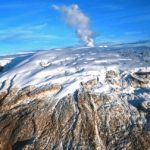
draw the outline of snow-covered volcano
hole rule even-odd
[[[150,48],[146,47],[122,48],[102,48],[98,47],[92,48],[83,47],[81,48],[52,49],[48,51],[40,51],[8,56],[0,56],[0,150],[58,150],[109,150],[114,149],[141,150],[149,150],[150,144]]]
[[[149,69],[150,65],[150,48],[145,47],[131,48],[104,48],[96,47],[94,48],[82,47],[80,48],[52,49],[48,51],[43,51],[33,52],[11,56],[0,56],[0,62],[1,66],[5,66],[3,70],[0,74],[0,80],[1,90],[5,90],[12,84],[13,87],[22,88],[33,85],[37,87],[47,86],[57,84],[61,85],[61,90],[56,94],[62,97],[68,95],[66,94],[73,93],[77,89],[81,88],[81,83],[84,83],[92,79],[97,79],[102,84],[101,87],[104,90],[108,90],[108,88],[104,89],[106,72],[110,70],[114,70],[121,73],[123,71],[132,72],[137,71],[141,69]]]

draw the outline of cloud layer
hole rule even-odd
[[[94,45],[94,41],[92,37],[93,35],[93,33],[90,28],[89,23],[90,21],[88,17],[79,9],[78,5],[74,4],[75,5],[67,6],[61,6],[53,5],[52,8],[62,13],[64,19],[66,23],[75,29],[78,36],[85,44],[86,46],[93,47]]]
[[[42,23],[44,24],[30,24],[21,26],[6,28],[8,29],[1,29],[0,27],[0,42],[4,42],[8,43],[13,42],[30,41],[34,42],[32,41],[46,41],[58,39],[62,39],[61,38],[55,35],[51,34],[51,35],[44,32],[44,29],[49,25],[46,23]]]

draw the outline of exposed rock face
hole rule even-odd
[[[0,73],[4,68],[4,67],[0,65]]]
[[[150,89],[149,91],[150,84],[150,77],[149,73],[142,74],[136,73],[122,76],[121,74],[113,71],[108,71],[106,75],[106,83],[112,87],[111,93],[101,93],[97,95],[91,90],[98,84],[98,80],[94,79],[84,84],[82,88],[76,91],[73,95],[69,95],[61,99],[56,99],[54,95],[61,90],[61,85],[55,85],[38,88],[30,86],[20,90],[12,86],[8,91],[0,93],[0,150],[64,150],[76,149],[81,150],[119,150],[123,149],[132,150],[150,150]],[[125,91],[134,87],[134,92],[129,93]],[[52,98],[47,96],[48,93],[53,94]],[[140,82],[145,80],[149,82]],[[144,93],[146,96],[142,97]]]

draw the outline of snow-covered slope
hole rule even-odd
[[[91,79],[98,79],[103,85],[105,79],[106,71],[111,70],[115,70],[120,72],[123,71],[127,71],[131,72],[135,70],[139,70],[140,68],[145,69],[150,66],[150,49],[145,47],[137,48],[102,48],[98,47],[92,48],[82,47],[80,48],[52,49],[48,51],[40,51],[33,53],[29,53],[11,56],[0,57],[0,64],[5,65],[4,71],[0,73],[0,86],[5,83],[3,86],[2,90],[6,90],[12,83],[14,87],[23,88],[27,86],[32,85],[39,87],[46,85],[50,85],[57,84],[61,85],[61,91],[58,95],[62,97],[67,94],[72,93],[77,89],[81,87],[81,82],[86,82]],[[104,88],[104,86],[100,86],[103,90],[107,90],[109,88]]]
[[[98,47],[92,48],[83,47],[80,48],[52,49],[48,51],[40,51],[31,53],[19,54],[11,56],[0,56],[0,63],[0,70],[0,150],[15,150],[19,149],[28,150],[68,150],[72,149],[79,150],[83,149],[98,150],[122,149],[133,150],[149,150],[150,144],[150,48],[145,47],[129,48],[102,48]]]

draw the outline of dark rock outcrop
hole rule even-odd
[[[3,71],[4,67],[0,65],[0,72]]]

